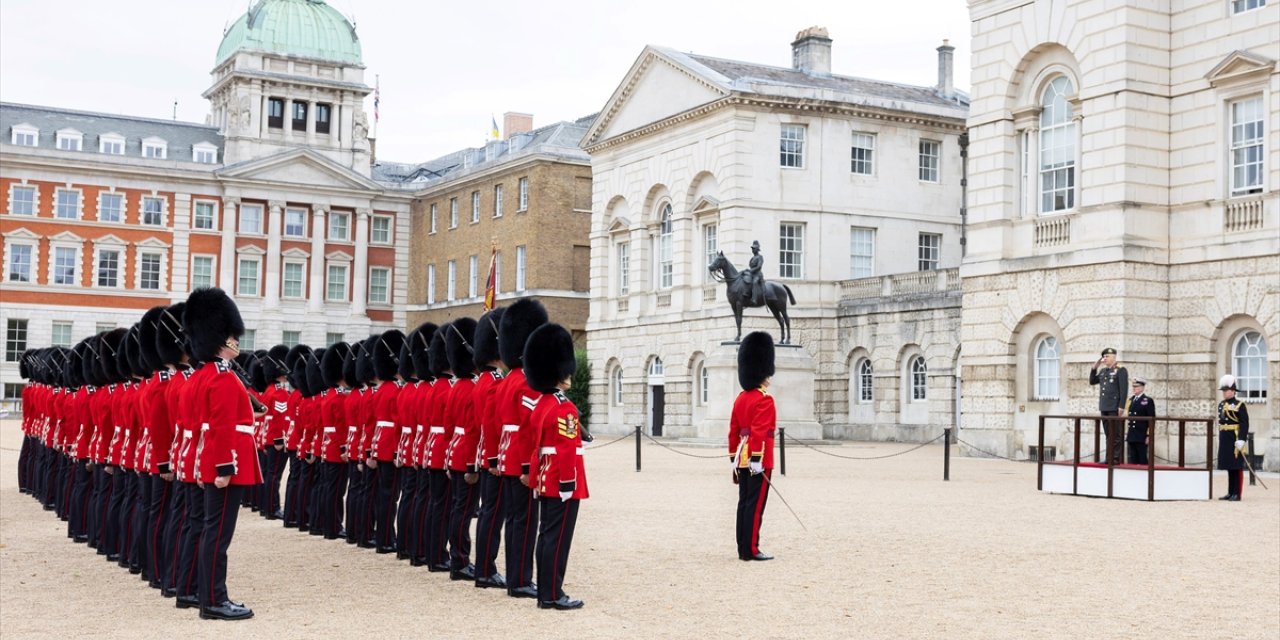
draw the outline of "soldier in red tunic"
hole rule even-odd
[[[506,588],[505,578],[497,570],[496,560],[500,545],[502,527],[501,478],[497,465],[497,457],[501,428],[494,415],[496,391],[503,377],[498,349],[498,327],[505,308],[498,307],[483,315],[477,325],[473,340],[474,348],[473,360],[480,370],[473,394],[474,413],[479,424],[480,440],[477,447],[476,464],[478,470],[480,502],[476,525],[475,584],[476,588]]]
[[[290,348],[284,345],[276,345],[270,349],[262,363],[263,373],[270,384],[264,396],[264,403],[268,409],[265,428],[265,458],[263,496],[260,501],[267,520],[281,519],[283,515],[281,508],[280,486],[288,456],[285,451],[286,433],[289,423],[291,391],[285,381],[289,371],[286,361]]]
[[[174,440],[174,422],[171,418],[166,398],[174,373],[166,364],[157,348],[157,340],[160,329],[159,322],[165,310],[165,306],[156,306],[146,312],[139,325],[139,354],[154,373],[149,383],[146,403],[146,443],[143,460],[149,486],[149,499],[146,511],[146,522],[143,533],[149,585],[158,589],[163,588],[163,577],[167,575],[167,557],[164,553],[163,534],[167,523],[172,495],[170,463],[170,450]]]
[[[374,433],[370,457],[367,464],[376,471],[376,493],[374,497],[375,534],[377,546],[376,552],[382,554],[396,552],[395,522],[399,475],[394,464],[401,432],[398,420],[399,416],[397,397],[403,382],[399,379],[398,366],[399,351],[405,340],[404,334],[396,328],[383,333],[372,345],[374,370],[379,380],[373,400]]]
[[[346,405],[349,389],[343,374],[343,366],[350,353],[350,346],[344,342],[338,342],[326,349],[320,367],[325,382],[330,388],[322,405],[321,468],[319,499],[316,506],[320,528],[326,540],[346,536],[342,526],[343,518],[343,501],[347,488],[347,466],[344,458],[344,447],[348,434]]]
[[[191,387],[192,414],[201,422],[195,473],[203,489],[205,521],[199,548],[198,591],[201,618],[234,620],[252,617],[252,610],[229,599],[226,586],[227,551],[234,533],[242,494],[245,488],[262,482],[254,440],[254,415],[244,383],[233,371],[229,360],[239,353],[238,339],[244,332],[244,325],[235,303],[219,288],[196,289],[188,299],[183,322],[193,358],[205,363],[187,384]]]
[[[288,370],[286,374],[292,388],[289,397],[286,416],[287,424],[284,431],[285,441],[285,456],[288,460],[288,479],[285,485],[285,495],[282,517],[286,528],[297,528],[302,521],[302,511],[300,507],[302,492],[305,488],[302,481],[304,474],[304,455],[299,451],[304,431],[301,422],[302,407],[306,385],[305,376],[306,364],[310,358],[312,350],[308,345],[295,345],[286,353],[285,363]]]
[[[450,430],[446,424],[455,381],[446,354],[444,336],[449,330],[449,324],[444,324],[433,336],[428,349],[428,358],[432,373],[435,377],[434,392],[427,407],[429,424],[424,447],[423,467],[429,478],[428,484],[429,496],[426,507],[423,529],[425,537],[425,560],[429,571],[436,572],[448,571],[447,539],[448,509],[451,483],[445,463]]]
[[[776,410],[773,398],[766,392],[775,371],[773,340],[769,334],[762,332],[752,332],[741,341],[738,356],[738,378],[743,390],[735,401],[729,426],[728,446],[739,491],[736,525],[737,549],[740,560],[771,560],[772,556],[759,551],[759,531],[768,493],[766,485],[771,479],[776,421]]]
[[[450,436],[445,457],[445,466],[449,473],[451,492],[447,533],[450,551],[449,562],[451,579],[474,581],[474,567],[470,562],[471,542],[470,524],[475,511],[478,496],[476,454],[479,437],[479,427],[475,416],[474,393],[476,378],[471,342],[474,338],[476,320],[460,317],[449,324],[449,331],[445,332],[445,351],[455,380],[445,420],[446,434]]]
[[[437,325],[428,322],[421,325],[406,338],[406,349],[416,376],[419,381],[415,401],[409,408],[411,415],[405,417],[413,429],[405,448],[405,464],[415,469],[415,484],[412,503],[408,505],[406,541],[407,549],[413,566],[424,566],[428,564],[426,553],[427,546],[425,528],[428,504],[430,500],[430,475],[424,466],[426,445],[435,399],[437,381],[431,367],[429,355],[429,347],[438,329]]]
[[[566,329],[556,324],[544,324],[531,334],[524,349],[523,360],[528,386],[542,394],[528,422],[534,443],[529,462],[532,475],[521,476],[521,480],[531,488],[539,500],[541,517],[537,543],[537,608],[568,610],[581,608],[584,602],[567,596],[562,587],[581,500],[589,498],[583,455],[582,432],[578,409],[563,393],[569,389],[576,366],[572,338]]]

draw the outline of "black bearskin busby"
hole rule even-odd
[[[123,328],[116,328],[101,335],[98,347],[98,369],[105,384],[115,384],[123,381],[118,362],[122,342],[127,330]]]
[[[414,367],[420,380],[434,379],[434,374],[431,369],[429,355],[429,347],[438,329],[436,324],[428,322],[419,326],[412,334],[406,343],[410,348],[410,353],[414,363]]]
[[[572,376],[576,370],[576,361],[572,338],[568,331],[558,324],[548,323],[534,330],[527,341],[523,354],[524,372],[528,384],[531,389],[547,394],[556,392],[558,382]]]
[[[141,356],[148,369],[152,371],[158,371],[166,366],[157,348],[157,337],[160,329],[158,324],[166,308],[161,305],[151,308],[145,313],[137,326],[138,332],[138,344]]]
[[[451,369],[445,346],[445,335],[451,331],[449,322],[440,327],[431,339],[428,349],[428,359],[432,375],[436,377],[448,376],[447,372]]]
[[[289,368],[286,363],[286,359],[290,350],[288,346],[282,344],[278,344],[269,349],[265,357],[262,361],[263,373],[269,384],[275,382],[280,377],[288,374]]]
[[[374,334],[360,343],[359,354],[357,358],[356,369],[356,375],[363,384],[371,384],[377,379],[376,370],[374,364],[374,348],[381,338],[380,334]]]
[[[85,349],[82,342],[78,344],[70,350],[68,358],[64,366],[64,377],[69,387],[77,388],[85,384],[82,373],[82,366]]]
[[[263,359],[253,358],[247,370],[253,390],[259,393],[264,392],[268,386],[268,382],[265,376]]]
[[[477,324],[472,342],[474,351],[473,358],[478,368],[482,370],[491,370],[495,368],[490,364],[501,359],[499,355],[498,330],[505,308],[497,307],[482,315]]]
[[[751,332],[740,343],[738,354],[738,376],[741,388],[745,390],[751,390],[760,387],[765,380],[773,376],[775,372],[775,352],[774,343],[771,335],[765,332]]]
[[[160,315],[157,324],[154,343],[156,350],[164,364],[176,366],[181,363],[184,353],[188,353],[185,337],[182,326],[182,320],[186,307],[186,302],[180,302],[166,308]]]
[[[350,354],[350,346],[345,342],[338,342],[325,349],[321,362],[321,370],[325,384],[330,387],[336,387],[341,383],[345,383],[344,370],[344,365]]]
[[[82,342],[86,347],[82,363],[82,376],[88,385],[98,387],[103,386],[107,383],[101,375],[98,365],[100,358],[99,354],[101,349],[101,335],[95,335],[87,338]]]
[[[183,318],[183,331],[188,341],[192,358],[203,363],[214,360],[229,338],[238,338],[245,333],[245,327],[237,306],[223,290],[211,287],[198,289],[189,296]]]
[[[406,381],[413,381],[417,380],[416,368],[412,359],[411,347],[413,336],[411,332],[402,344],[399,351],[397,360],[398,372],[401,378]]]
[[[522,355],[528,338],[532,332],[549,320],[546,310],[540,302],[532,298],[522,298],[509,306],[502,316],[499,326],[499,353],[502,361],[510,369],[520,368]]]
[[[286,367],[289,371],[287,378],[292,387],[305,395],[305,364],[311,353],[311,348],[303,344],[298,344],[288,350],[285,359]]]
[[[473,358],[473,347],[471,342],[474,338],[477,322],[470,318],[460,318],[449,323],[450,330],[445,334],[445,347],[448,360],[454,376],[461,378],[469,378],[473,376],[476,370],[476,364]]]
[[[316,348],[307,359],[305,376],[308,390],[312,396],[317,395],[328,389],[329,385],[326,382],[321,368],[321,364],[328,349],[324,348]]]
[[[384,381],[394,381],[398,373],[398,360],[400,349],[405,340],[404,333],[397,329],[392,329],[385,332],[374,342],[373,357],[374,370],[377,377]]]
[[[21,378],[32,381],[33,377],[29,363],[32,356],[33,349],[27,349],[21,354],[19,362],[19,373]]]
[[[364,383],[357,374],[357,365],[359,361],[359,355],[364,346],[361,342],[357,341],[350,345],[347,355],[343,363],[343,377],[350,388],[355,389],[362,387]]]

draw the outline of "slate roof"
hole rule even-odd
[[[11,146],[13,126],[27,124],[39,129],[37,148],[56,149],[56,131],[64,129],[74,129],[83,134],[82,150],[60,152],[94,154],[101,158],[142,158],[142,139],[154,137],[161,138],[167,143],[167,160],[193,162],[192,145],[207,142],[217,147],[219,162],[223,157],[223,138],[216,127],[201,124],[159,119],[154,119],[4,102],[0,102],[0,145]],[[116,156],[98,153],[100,135],[111,133],[123,136],[126,143],[124,156]]]

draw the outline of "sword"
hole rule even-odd
[[[1248,455],[1241,453],[1240,457],[1243,459],[1250,472],[1253,477],[1257,479],[1264,489],[1269,490],[1269,488],[1262,479],[1256,472],[1252,466]]]
[[[792,507],[781,493],[771,481],[766,473],[760,472],[764,479],[764,483],[784,505],[801,526],[803,530],[807,533],[807,528]],[[740,470],[735,469],[736,472],[741,473]]]

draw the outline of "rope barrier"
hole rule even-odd
[[[705,459],[725,459],[729,457],[728,452],[711,455],[698,455],[680,451],[668,445],[657,440],[649,434],[641,432],[641,435],[653,443],[680,455],[694,458]]]
[[[904,455],[924,447],[937,441],[947,435],[944,433],[929,441],[925,442],[903,451],[885,455],[875,456],[849,456],[837,454],[818,448],[788,435],[784,435],[786,439],[805,447],[827,456],[843,459],[854,460],[873,460],[884,459]]]
[[[957,437],[957,443],[966,445],[971,449],[989,457],[994,458],[1017,462],[1037,462],[1033,459],[1023,460],[1019,460],[1012,458],[995,454],[975,446],[962,439]]]
[[[594,450],[606,447],[615,443],[632,438],[634,434],[628,433],[616,439],[600,444],[594,444],[594,441],[589,447],[584,445],[584,449],[589,450]]]

